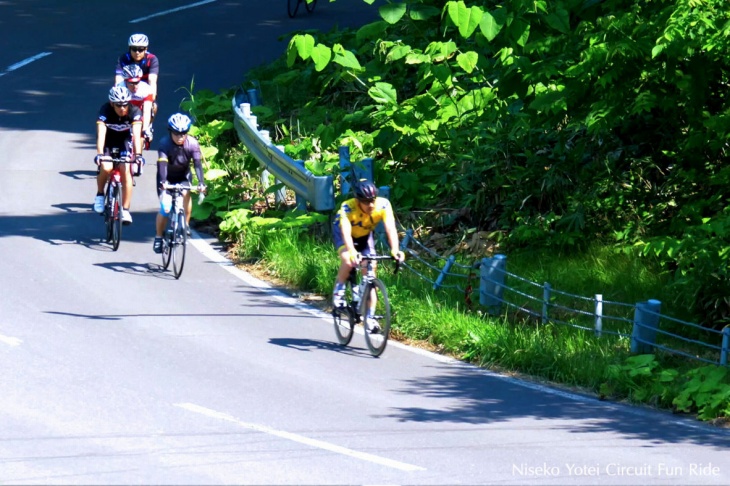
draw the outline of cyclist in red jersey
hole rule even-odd
[[[157,57],[148,51],[149,43],[148,36],[138,33],[130,36],[128,40],[128,52],[120,56],[117,63],[115,74],[115,84],[120,84],[123,80],[123,67],[132,64],[137,64],[141,68],[143,73],[142,80],[148,83],[152,89],[153,99],[152,114],[153,118],[157,110],[157,84],[159,72],[159,62]]]
[[[131,154],[136,162],[143,166],[141,129],[142,121],[142,115],[138,108],[130,104],[131,94],[126,87],[115,86],[110,89],[108,97],[109,101],[101,106],[97,120],[97,155],[94,160],[100,170],[97,179],[97,193],[94,203],[94,210],[101,214],[103,210],[105,185],[112,169],[112,163],[103,160],[105,156],[110,156],[112,148],[118,148],[123,152]],[[122,214],[122,220],[124,224],[132,224],[132,219],[129,209],[131,203],[133,182],[131,173],[127,163],[120,168],[123,187]]]

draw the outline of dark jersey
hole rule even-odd
[[[158,151],[158,181],[162,181],[166,180],[171,183],[177,183],[186,180],[190,180],[190,166],[192,161],[195,168],[199,183],[203,183],[202,155],[198,141],[193,137],[188,135],[182,145],[178,145],[173,142],[168,134],[160,140]]]
[[[148,82],[149,78],[149,74],[155,74],[159,75],[159,62],[157,56],[147,51],[140,62],[135,62],[128,51],[119,58],[116,68],[116,75],[123,76],[122,70],[126,65],[135,64],[139,65],[143,73],[142,80]]]
[[[137,107],[130,104],[126,115],[119,116],[112,105],[108,102],[101,106],[97,120],[97,123],[104,123],[107,128],[104,147],[115,147],[124,148],[126,140],[131,140],[132,132],[132,124],[137,123],[142,123],[142,111]]]

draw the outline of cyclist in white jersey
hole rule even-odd
[[[154,96],[153,90],[149,84],[142,80],[143,73],[141,68],[135,64],[126,65],[122,70],[122,75],[124,79],[119,85],[124,86],[129,90],[132,96],[130,103],[139,108],[143,116],[142,132],[145,139],[145,148],[149,148],[149,145],[153,138],[152,122],[154,118],[153,106]]]

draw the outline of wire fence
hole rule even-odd
[[[638,354],[663,352],[710,364],[727,366],[730,353],[730,326],[717,330],[675,318],[661,313],[661,302],[653,300],[633,304],[607,300],[600,294],[589,297],[573,294],[552,288],[551,284],[534,282],[506,270],[507,258],[503,255],[485,258],[471,264],[458,261],[456,255],[442,256],[416,239],[412,230],[401,229],[405,234],[401,241],[401,249],[408,254],[404,267],[419,278],[429,283],[434,290],[448,290],[463,294],[467,306],[476,300],[492,314],[501,314],[507,309],[538,322],[559,324],[592,333],[597,337],[613,336],[630,340],[632,352]]]

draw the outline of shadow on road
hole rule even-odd
[[[524,386],[514,379],[497,376],[483,370],[465,365],[436,365],[434,375],[404,381],[403,386],[395,392],[429,397],[448,399],[448,406],[430,408],[410,407],[397,409],[389,416],[404,422],[429,422],[487,424],[532,418],[536,421],[535,428],[543,427],[539,422],[549,420],[559,423],[550,427],[554,429],[563,429],[575,434],[610,432],[629,438],[636,438],[654,442],[658,446],[668,443],[692,443],[714,447],[719,450],[730,449],[730,429],[717,428],[664,412],[603,401],[587,396],[580,400],[569,398],[558,393],[546,395],[544,386],[528,383]],[[520,427],[525,428],[525,422],[521,422]]]

